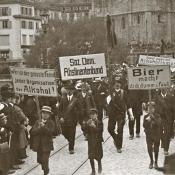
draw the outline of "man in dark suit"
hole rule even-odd
[[[131,102],[130,105],[131,103],[134,119],[133,121],[129,116],[129,135],[130,133],[129,139],[132,140],[133,140],[134,136],[134,126],[136,123],[136,131],[135,129],[136,137],[139,138],[140,136],[140,118],[142,114],[142,103],[145,101],[144,96],[144,92],[140,90],[130,90],[129,92],[128,90],[128,95]]]
[[[86,141],[87,139],[87,134],[85,129],[84,128],[86,122],[88,121],[89,117],[89,113],[91,108],[95,108],[96,107],[93,96],[88,91],[90,90],[88,85],[85,83],[83,83],[81,87],[81,92],[77,95],[78,101],[78,105],[80,109],[79,118],[79,122],[81,126],[81,128],[85,137]]]
[[[128,103],[128,101],[126,93],[122,88],[121,90],[121,82],[122,81],[118,80],[114,82],[113,89],[111,96],[111,99],[109,103],[109,110],[108,108],[109,116],[108,127],[108,131],[113,138],[114,139],[114,143],[117,149],[117,152],[120,153],[122,152],[121,147],[122,149],[123,137],[123,128],[125,123],[126,109],[129,108]],[[116,122],[118,127],[117,129],[117,133],[116,135],[115,130]],[[132,116],[131,116],[132,118],[134,117]]]
[[[167,155],[168,155],[168,153],[171,137],[171,128],[173,120],[173,114],[171,109],[173,108],[172,105],[173,105],[172,96],[169,94],[167,89],[161,89],[160,93],[155,97],[155,101],[157,105],[157,111],[160,115],[162,119],[163,123],[163,128],[161,142],[162,140],[162,146],[164,149],[164,154]]]
[[[67,91],[67,95],[61,97],[61,99],[59,107],[60,120],[62,124],[62,132],[65,138],[68,140],[69,144],[69,152],[70,154],[74,154],[75,135],[76,133],[77,117],[79,109],[77,97],[74,94],[74,86],[72,85],[68,85],[65,87]]]

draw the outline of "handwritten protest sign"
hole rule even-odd
[[[140,67],[128,68],[128,88],[131,89],[156,89],[167,88],[171,86],[171,81],[170,66],[143,66],[145,67]]]
[[[45,96],[56,97],[57,95],[57,88],[55,78],[55,73],[53,69],[38,69],[28,68],[14,67],[10,67],[10,70],[14,86],[15,93],[20,94],[38,96]]]
[[[104,54],[93,54],[89,55],[83,55],[73,56],[61,57],[59,58],[60,62],[61,75],[62,79],[63,80],[78,79],[82,79],[96,77],[106,77],[106,71],[105,58]]]

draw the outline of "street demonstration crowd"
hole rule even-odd
[[[38,97],[40,110],[40,113],[37,112],[37,105],[35,96],[19,95],[15,94],[12,87],[8,85],[2,86],[0,90],[1,97],[0,108],[0,175],[11,174],[20,169],[19,165],[22,164],[27,156],[26,149],[29,143],[31,149],[37,153],[37,162],[40,163],[44,172],[44,175],[49,174],[49,158],[50,154],[53,149],[53,139],[63,133],[69,144],[69,154],[74,154],[75,137],[77,124],[81,124],[81,128],[88,145],[88,156],[92,170],[91,175],[95,175],[95,167],[94,160],[98,161],[98,173],[102,173],[102,165],[101,160],[103,156],[103,150],[102,146],[103,138],[103,115],[105,110],[108,119],[108,131],[113,138],[114,144],[118,153],[122,153],[123,137],[123,130],[126,120],[127,115],[129,123],[129,139],[131,140],[135,137],[140,138],[140,118],[144,109],[147,113],[144,117],[143,126],[145,130],[148,154],[150,158],[149,168],[152,169],[154,167],[158,169],[158,161],[159,147],[164,148],[164,154],[168,156],[170,143],[174,135],[175,105],[175,93],[174,88],[157,90],[152,91],[152,100],[148,101],[148,92],[143,90],[127,90],[127,83],[120,79],[109,82],[106,78],[102,79],[96,78],[95,80],[77,81],[68,81],[58,85],[58,98],[48,97]]]

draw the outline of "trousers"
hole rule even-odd
[[[108,126],[108,131],[114,140],[114,141],[116,145],[117,149],[121,149],[123,144],[123,129],[125,122],[125,117],[123,117],[123,119],[118,120],[113,117],[109,117]],[[115,131],[116,123],[117,125],[117,134]]]

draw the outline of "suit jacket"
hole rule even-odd
[[[169,94],[165,95],[167,96],[163,98],[161,94],[159,94],[155,97],[156,109],[157,111],[160,115],[162,119],[167,121],[171,121],[173,115],[172,110],[172,108],[175,108],[171,105],[173,105],[172,96]]]
[[[162,121],[159,114],[153,114],[157,116],[154,118],[151,118],[150,115],[148,114],[144,116],[144,119],[143,126],[145,130],[146,136],[155,141],[156,140],[160,140],[162,131]],[[146,119],[149,117],[152,119],[148,120]]]
[[[129,100],[127,96],[126,92],[127,91],[121,90],[119,96],[115,90],[112,93],[112,97],[110,102],[108,106],[109,115],[109,119],[111,117],[117,119],[117,120],[125,118],[126,109],[130,108],[130,105]],[[123,91],[123,93],[121,92]]]
[[[30,131],[31,137],[30,143],[30,147],[33,151],[37,151],[36,152],[40,150],[44,152],[50,151],[53,150],[53,138],[52,140],[53,133],[55,128],[54,123],[51,119],[48,119],[46,122],[45,126],[44,127],[40,127],[39,125],[40,121],[38,120],[36,121],[34,125]]]
[[[87,120],[89,117],[89,112],[91,108],[96,108],[96,106],[93,96],[90,94],[88,92],[84,98],[81,92],[78,94],[78,104],[80,108],[80,114],[79,112],[80,118],[84,119],[82,120]]]
[[[72,99],[69,102],[67,96],[63,96],[61,99],[59,107],[59,113],[60,117],[64,118],[65,122],[68,124],[76,124],[77,122],[77,118],[78,112],[80,109],[78,105],[78,101],[76,97],[73,95]]]

